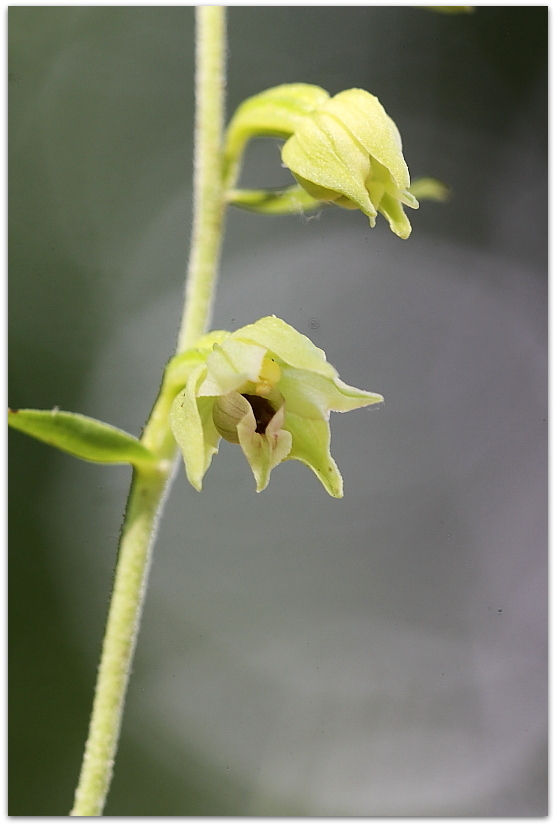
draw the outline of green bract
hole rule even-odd
[[[239,444],[254,474],[258,493],[267,487],[272,469],[285,459],[298,459],[311,468],[331,495],[337,497],[343,496],[342,478],[330,453],[329,415],[331,410],[344,412],[383,401],[383,397],[344,384],[322,351],[307,338],[273,315],[218,339],[204,362],[195,366],[189,373],[185,387],[176,397],[171,408],[170,421],[174,435],[183,455],[188,479],[197,490],[201,490],[203,478],[222,439]]]

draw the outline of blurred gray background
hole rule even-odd
[[[414,7],[232,7],[229,12],[229,114],[245,97],[282,82],[316,82],[333,93],[357,85],[377,94],[400,128],[411,176],[434,175],[452,186],[452,202],[410,212],[414,235],[405,242],[392,235],[381,217],[372,231],[363,215],[330,208],[309,219],[230,212],[213,326],[230,330],[273,312],[314,339],[347,382],[385,395],[383,408],[332,416],[332,451],[344,476],[345,499],[330,500],[308,468],[291,461],[274,470],[268,491],[256,496],[250,471],[238,448],[224,442],[199,495],[187,484],[181,467],[160,529],[107,815],[288,815],[537,816],[546,814],[547,665],[546,635],[547,7],[480,7],[473,15],[445,16]],[[190,232],[194,14],[191,7],[10,7],[9,12],[9,401],[12,406],[76,410],[140,434],[175,342]],[[9,814],[64,815],[71,806],[87,725],[130,471],[79,462],[16,433],[10,433]],[[258,186],[287,183],[276,141],[259,141],[249,149],[243,181]]]

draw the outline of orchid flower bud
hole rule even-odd
[[[357,389],[343,383],[323,352],[308,339],[280,319],[272,315],[229,334],[219,332],[212,335],[212,349],[207,351],[203,361],[191,365],[184,389],[175,397],[170,414],[171,429],[182,452],[189,482],[200,491],[203,479],[222,438],[241,447],[254,475],[258,493],[267,487],[272,469],[287,459],[297,459],[312,469],[330,495],[340,498],[343,494],[342,478],[330,453],[330,410],[344,412],[383,401],[382,396]]]
[[[374,227],[379,211],[387,219],[393,232],[405,240],[412,230],[402,206],[418,208],[418,202],[410,190],[410,177],[402,152],[401,139],[397,128],[376,97],[361,89],[349,89],[332,97],[320,87],[303,84],[286,84],[268,90],[247,100],[238,108],[227,129],[225,175],[228,201],[244,208],[267,213],[282,213],[316,208],[325,201],[347,209],[361,209]],[[291,170],[299,185],[276,193],[235,189],[243,151],[248,140],[254,137],[271,135],[287,140],[282,148],[282,162]]]
[[[330,98],[312,114],[306,117],[282,148],[282,159],[304,189],[313,197],[349,209],[359,209],[368,216],[371,226],[375,225],[378,211],[387,219],[393,232],[405,240],[412,230],[402,205],[417,209],[419,203],[409,191],[410,177],[402,152],[401,139],[397,128],[376,97],[361,89],[350,89]]]

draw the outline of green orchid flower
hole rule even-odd
[[[324,201],[349,209],[361,209],[374,227],[379,211],[387,219],[393,232],[404,239],[410,235],[411,227],[403,207],[418,208],[418,202],[410,190],[410,176],[403,155],[399,131],[376,97],[362,89],[349,89],[332,97],[321,87],[304,84],[285,84],[265,91],[249,99],[239,106],[227,129],[225,155],[225,177],[228,201],[240,207],[262,212],[279,213],[318,208]],[[297,181],[297,185],[278,192],[250,191],[235,188],[245,147],[250,139],[262,136],[275,136],[286,141],[282,148],[282,162],[290,169]]]
[[[409,190],[410,178],[408,169],[402,153],[402,144],[399,131],[376,97],[361,89],[351,89],[342,92],[329,99],[310,115],[306,116],[282,148],[282,159],[302,187],[314,198],[349,209],[359,209],[369,218],[370,224],[374,228],[378,211],[386,218],[393,232],[405,240],[411,232],[411,227],[402,205],[418,209],[419,203]]]
[[[203,479],[222,438],[240,446],[254,474],[258,493],[267,487],[272,469],[286,459],[297,459],[312,469],[330,495],[340,498],[343,494],[342,476],[330,454],[330,410],[343,412],[382,402],[382,396],[357,389],[342,382],[322,351],[306,337],[278,318],[271,315],[230,334],[221,333],[213,334],[215,343],[203,362],[195,364],[190,370],[185,387],[175,398],[171,408],[170,421],[173,434],[182,452],[189,482],[200,491]]]

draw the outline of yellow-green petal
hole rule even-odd
[[[266,352],[265,347],[254,342],[239,340],[231,336],[220,345],[216,345],[207,359],[207,376],[199,389],[199,395],[204,396],[224,395],[239,388],[247,382],[257,382]]]
[[[193,369],[198,366],[205,363],[208,355],[212,350],[215,344],[219,344],[226,340],[230,334],[224,331],[212,331],[199,339],[195,347],[189,349],[171,358],[166,367],[164,379],[165,383],[175,389],[176,393],[184,387]]]
[[[389,193],[385,193],[381,200],[378,208],[380,213],[386,218],[392,231],[402,239],[407,239],[411,233],[411,225],[404,211],[399,199],[392,197]]]

